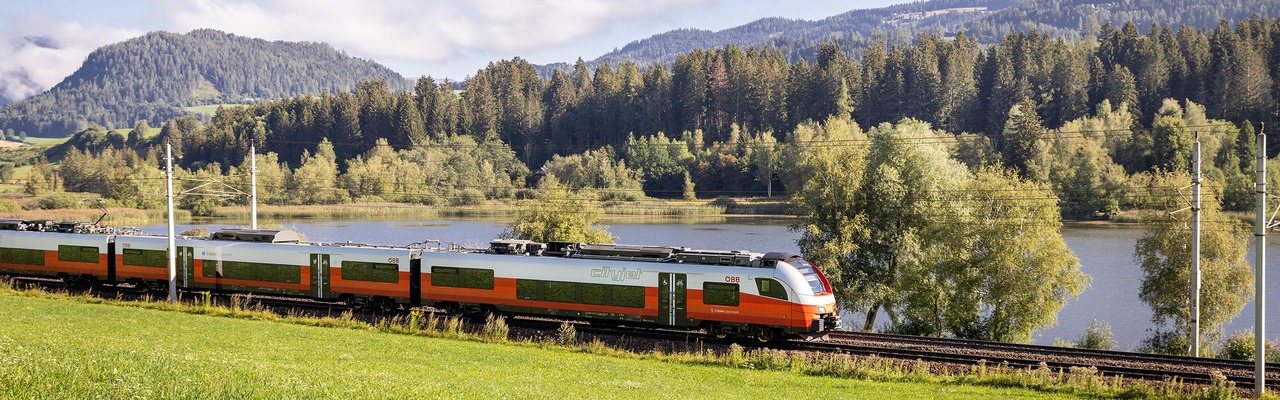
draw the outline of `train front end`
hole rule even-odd
[[[820,332],[837,329],[840,325],[840,317],[834,294],[828,281],[819,269],[799,256],[789,253],[769,253],[764,256],[765,262],[776,262],[775,276],[785,282],[795,293],[797,298],[793,300],[793,326],[797,333],[808,332],[806,333]]]

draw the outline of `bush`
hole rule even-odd
[[[1086,349],[1105,350],[1112,350],[1116,348],[1117,343],[1114,339],[1110,325],[1104,322],[1094,320],[1087,325],[1086,332],[1075,342],[1073,347]]]
[[[486,319],[486,322],[482,330],[482,337],[483,337],[491,341],[500,342],[508,340],[509,328],[504,317],[489,314]]]
[[[603,201],[611,201],[613,200],[626,201],[630,202],[639,200],[642,192],[634,190],[610,188],[612,189],[603,189],[598,191],[600,200]]]
[[[70,209],[79,208],[81,201],[81,197],[77,194],[65,193],[54,193],[41,198],[35,204],[38,209],[50,210],[61,209]]]
[[[537,190],[530,188],[523,188],[515,191],[515,199],[520,200],[525,200],[532,199],[536,198],[537,194]]]
[[[563,322],[560,326],[557,331],[556,343],[562,345],[572,345],[577,343],[578,339],[576,328],[571,322]]]
[[[479,205],[483,204],[485,200],[485,196],[483,192],[477,189],[472,188],[468,188],[460,191],[454,192],[450,202],[452,206],[475,205]]]
[[[730,207],[737,205],[737,201],[727,196],[722,195],[715,198],[710,204],[715,206]]]
[[[1184,334],[1179,332],[1165,331],[1155,331],[1148,337],[1143,339],[1137,347],[1136,352],[1146,353],[1176,355],[1187,355],[1190,341],[1188,337]]]
[[[426,194],[416,195],[412,196],[411,200],[419,204],[429,206],[435,206],[445,204],[442,197],[436,193],[424,193]]]
[[[1255,356],[1255,337],[1252,332],[1236,332],[1226,339],[1217,357],[1235,360],[1253,360]],[[1266,354],[1264,355],[1268,362],[1275,362],[1280,361],[1280,345],[1272,341],[1267,341],[1265,344]]]
[[[15,201],[7,199],[0,199],[0,212],[7,212],[18,211],[22,209],[20,205]]]

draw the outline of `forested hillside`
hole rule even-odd
[[[1131,21],[1143,31],[1155,23],[1176,27],[1185,26],[1197,29],[1212,28],[1222,20],[1239,21],[1253,15],[1268,17],[1280,16],[1280,0],[934,0],[868,10],[855,10],[815,21],[768,18],[717,32],[693,29],[676,30],[636,41],[587,63],[591,68],[606,62],[616,66],[619,62],[632,61],[642,65],[673,62],[677,56],[697,49],[712,49],[731,45],[746,47],[767,45],[779,51],[790,63],[803,60],[813,63],[820,43],[835,42],[857,59],[862,50],[877,40],[890,45],[911,43],[918,33],[933,33],[948,37],[962,30],[982,45],[994,44],[1009,33],[1035,31],[1071,40],[1095,33],[1105,24],[1121,25]],[[552,69],[569,69],[569,64],[551,64],[540,69],[544,76],[549,76]]]
[[[121,139],[97,130],[84,131],[58,152],[69,155],[63,166],[80,164],[109,148],[154,159],[159,143],[173,143],[181,166],[199,174],[225,174],[244,169],[250,140],[269,156],[280,177],[280,201],[333,203],[355,198],[434,203],[509,198],[525,186],[530,171],[542,169],[574,188],[596,188],[603,198],[755,196],[794,191],[809,172],[801,166],[811,146],[865,146],[865,140],[824,139],[834,132],[910,127],[919,142],[947,142],[951,157],[973,169],[998,168],[1052,188],[1065,214],[1087,218],[1126,209],[1153,207],[1168,195],[1151,192],[1175,188],[1169,174],[1188,170],[1192,137],[1198,132],[1206,150],[1206,176],[1216,184],[1225,208],[1238,211],[1249,207],[1256,122],[1276,121],[1280,87],[1280,19],[1253,18],[1204,30],[1158,26],[1143,35],[1135,25],[1103,26],[1096,40],[1071,42],[1040,33],[1013,33],[986,49],[964,34],[952,39],[923,34],[911,45],[872,44],[858,62],[832,43],[821,46],[815,64],[787,62],[777,50],[730,47],[684,54],[671,66],[603,65],[592,71],[580,61],[571,72],[541,79],[532,64],[520,58],[493,63],[464,82],[465,90],[456,95],[451,84],[422,77],[411,91],[396,91],[382,81],[364,81],[354,92],[309,96],[220,109],[207,126],[189,116],[165,123],[158,137]],[[71,177],[64,182],[99,182],[98,192],[110,197],[110,179]],[[94,173],[113,167],[95,166],[72,169]],[[1271,155],[1280,150],[1272,134]]]
[[[182,34],[155,32],[123,42],[102,47],[89,55],[80,69],[47,92],[0,108],[0,129],[11,135],[22,133],[31,136],[63,136],[83,129],[91,124],[107,127],[130,127],[139,119],[149,120],[155,126],[185,113],[180,106],[274,99],[309,93],[331,93],[350,90],[362,79],[383,79],[397,89],[408,88],[408,82],[397,73],[374,62],[351,57],[323,43],[275,42],[243,37],[208,29]]]

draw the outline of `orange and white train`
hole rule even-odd
[[[176,238],[176,279],[182,290],[265,293],[387,309],[426,306],[460,312],[484,312],[565,317],[615,325],[701,329],[716,337],[742,337],[769,340],[787,335],[831,330],[839,326],[839,315],[829,283],[818,269],[795,254],[694,250],[678,247],[613,245],[494,240],[488,249],[439,248],[303,243],[294,232],[227,229],[205,237]],[[0,220],[0,274],[53,277],[80,284],[128,283],[141,287],[164,287],[168,280],[167,237],[107,232],[88,224],[53,223],[46,221]]]

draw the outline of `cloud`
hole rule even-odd
[[[31,15],[13,23],[7,32],[2,33],[7,40],[0,40],[0,97],[14,101],[36,94],[57,84],[77,69],[89,53],[101,46],[139,35],[138,31],[83,24],[71,21],[63,21],[44,15]]]
[[[425,1],[403,0],[377,0],[354,2],[343,0],[201,0],[177,2],[153,0],[151,4],[158,21],[164,21],[166,30],[184,31],[204,27],[222,30],[246,36],[280,40],[324,41],[352,53],[375,59],[388,57],[436,63],[448,61],[463,54],[524,52],[543,47],[564,44],[608,29],[611,24],[645,18],[690,3],[702,3],[707,0],[569,0],[565,1],[441,0]]]
[[[145,18],[137,19],[148,26],[125,29],[55,18],[44,14],[30,14],[15,18],[0,38],[0,102],[28,97],[50,88],[75,71],[95,48],[157,30],[182,33],[201,28],[212,28],[243,36],[273,40],[325,42],[359,57],[400,64],[455,64],[473,59],[480,63],[514,54],[526,55],[544,49],[588,39],[621,25],[649,23],[694,4],[706,4],[712,0],[377,0],[197,0],[183,1],[149,0]],[[55,46],[38,45],[46,40]]]

